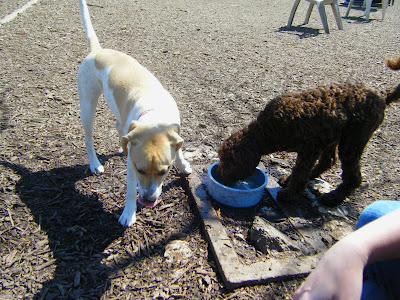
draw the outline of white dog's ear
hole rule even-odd
[[[121,147],[126,156],[128,153],[128,144],[129,142],[133,143],[134,141],[134,134],[135,136],[134,130],[137,126],[138,125],[136,121],[132,121],[130,125],[129,124],[128,134],[122,137],[121,140]]]
[[[128,151],[127,147],[130,140],[129,139],[127,136],[123,136],[121,139],[121,147],[125,155],[129,154],[128,153]]]
[[[168,134],[170,141],[175,147],[176,151],[178,151],[182,146],[184,141],[180,136],[178,133],[179,133],[179,129],[180,129],[178,125],[171,125],[170,128],[169,134]]]
[[[137,126],[138,128],[139,122],[135,121],[132,121],[129,126],[128,129],[128,134],[133,131]]]

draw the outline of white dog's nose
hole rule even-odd
[[[150,207],[154,207],[159,203],[158,198],[159,197],[153,197],[153,195],[150,199],[148,198],[142,198],[140,194],[139,195],[138,200],[139,204],[143,205],[144,206]],[[153,201],[151,200],[156,199]]]
[[[156,199],[158,198],[155,194],[145,193],[143,196],[143,200],[146,202],[152,203],[158,200]]]
[[[149,203],[153,203],[157,201],[161,193],[160,193],[159,189],[155,186],[152,186],[148,189],[143,189],[141,194],[144,201],[145,202]]]

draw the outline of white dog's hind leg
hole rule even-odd
[[[85,143],[90,165],[90,169],[92,173],[104,173],[104,168],[101,164],[98,159],[94,148],[93,133],[93,123],[96,111],[97,102],[101,93],[101,90],[97,82],[92,77],[87,75],[87,65],[82,64],[78,74],[78,90],[80,102],[81,117],[81,121],[83,126]]]
[[[183,153],[181,149],[179,149],[177,153],[177,155],[175,163],[179,170],[186,175],[190,174],[192,173],[192,169],[189,162],[184,158]]]
[[[129,155],[128,153],[127,164],[127,184],[126,201],[124,209],[119,219],[119,223],[124,226],[129,226],[133,225],[136,221],[136,209],[137,205],[136,201],[137,193],[137,180],[135,171],[130,159]]]
[[[123,135],[123,129],[119,121],[117,120],[115,123],[116,128],[118,132],[119,138],[121,139]],[[120,146],[118,151],[120,154],[124,152],[123,151],[122,146],[121,148]]]

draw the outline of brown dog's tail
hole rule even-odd
[[[400,84],[396,86],[395,89],[387,93],[386,100],[386,105],[388,105],[393,102],[396,102],[400,100]]]
[[[393,102],[399,101],[400,97],[400,83],[394,90],[387,93],[386,100],[386,105],[388,105]],[[390,69],[395,70],[400,70],[400,55],[395,58],[386,58],[386,64]]]
[[[395,70],[400,70],[400,55],[395,58],[386,58],[386,64],[390,69]]]

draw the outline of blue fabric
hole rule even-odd
[[[380,200],[371,204],[364,209],[360,216],[356,226],[355,230],[374,220],[395,210],[400,208],[400,201],[384,200]]]
[[[364,300],[371,299],[375,300],[392,299],[400,299],[400,259],[394,259],[374,263],[366,267],[364,271],[364,278],[363,289],[361,299]],[[400,201],[379,200],[373,203],[365,208],[361,214],[357,223],[356,228],[357,229],[374,220],[390,212],[400,208]]]
[[[365,280],[363,283],[363,288],[362,293],[361,300],[373,299],[374,300],[386,300],[388,299],[386,295],[385,290],[378,285],[374,280]]]

